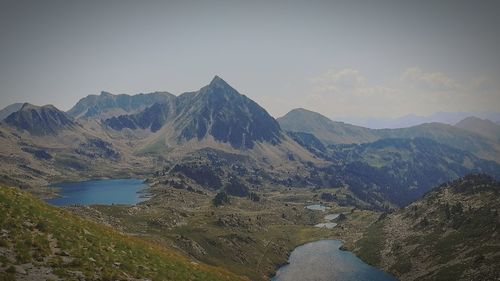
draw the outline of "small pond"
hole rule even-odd
[[[325,222],[327,223],[321,223],[314,225],[315,227],[322,228],[332,229],[337,226],[337,223],[329,222]]]
[[[312,204],[314,205],[309,205],[305,207],[307,209],[317,211],[324,211],[328,209],[329,209],[329,207],[319,204]]]

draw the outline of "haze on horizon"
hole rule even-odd
[[[301,107],[319,112],[329,117],[397,117],[410,114],[427,115],[437,112],[463,112],[500,111],[500,34],[499,1],[493,1],[279,1],[0,1],[0,36],[2,43],[0,50],[0,107],[26,101],[36,104],[52,104],[66,111],[81,98],[104,90],[116,94],[167,91],[177,95],[207,85],[214,75],[219,75],[240,92],[255,100],[277,118],[294,108]]]

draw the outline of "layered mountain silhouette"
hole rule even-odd
[[[285,131],[310,133],[314,135],[326,145],[331,144],[341,144],[364,143],[372,142],[380,139],[393,138],[402,138],[406,139],[417,138],[427,138],[443,144],[474,153],[478,157],[496,161],[500,163],[500,143],[470,130],[466,130],[459,127],[440,123],[427,123],[412,127],[396,129],[372,129],[360,127],[340,122],[335,122],[318,113],[302,109],[295,109],[277,120]]]
[[[254,177],[271,184],[293,187],[314,187],[327,188],[345,186],[366,206],[385,209],[392,206],[403,206],[418,198],[436,184],[473,172],[484,172],[500,178],[500,164],[490,161],[500,159],[499,142],[484,134],[488,129],[477,130],[476,120],[472,123],[466,120],[456,126],[434,123],[399,129],[370,129],[331,120],[317,113],[303,109],[296,109],[276,120],[263,108],[216,76],[209,84],[196,91],[174,96],[165,92],[130,96],[104,93],[83,98],[67,114],[51,106],[37,106],[26,104],[8,116],[0,125],[0,157],[9,163],[1,168],[7,171],[16,171],[15,180],[25,181],[27,173],[32,181],[45,176],[99,172],[100,177],[111,171],[127,169],[131,171],[154,169],[151,159],[159,158],[171,164],[176,163],[181,172],[198,183],[200,188],[207,187],[195,180],[221,169],[220,182],[227,183],[232,176],[252,186]],[[246,163],[232,163],[226,158],[245,156]],[[208,155],[199,154],[204,148],[213,152]],[[195,159],[188,160],[190,155],[196,155]],[[29,134],[18,134],[19,130]]]
[[[208,85],[195,92],[185,93],[176,98],[164,103],[157,103],[139,113],[130,115],[124,115],[107,119],[104,123],[115,130],[132,129],[148,129],[152,132],[156,132],[168,123],[175,132],[175,140],[180,141],[188,141],[192,139],[200,140],[210,136],[217,141],[227,143],[236,148],[253,148],[255,142],[268,142],[274,144],[279,143],[282,137],[280,127],[276,120],[272,117],[259,105],[247,97],[239,93],[222,79],[217,76]]]
[[[24,130],[34,135],[46,135],[55,134],[64,129],[71,129],[76,125],[68,115],[51,105],[37,106],[27,103],[25,103],[19,110],[11,114],[3,121],[10,126],[20,130]]]

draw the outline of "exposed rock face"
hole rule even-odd
[[[130,115],[123,115],[107,119],[104,121],[106,125],[116,130],[121,130],[127,128],[135,130],[136,129],[149,129],[153,132],[157,131],[173,116],[170,104],[166,103],[161,104],[156,102],[155,104],[136,114]]]
[[[156,103],[164,103],[168,102],[175,97],[171,94],[166,92],[158,92],[145,94],[129,95],[124,94],[116,95],[106,92],[101,92],[101,95],[90,95],[82,99],[68,111],[69,115],[75,118],[104,117],[108,117],[118,115],[138,112]]]
[[[194,138],[200,139],[209,134],[219,141],[230,143],[233,147],[242,148],[252,148],[255,141],[265,141],[273,143],[279,143],[281,134],[279,124],[260,106],[245,96],[241,95],[224,81],[220,78],[216,76],[209,85],[203,88],[194,96],[190,107],[184,110],[175,126],[179,132],[179,138],[188,140]]]
[[[184,93],[171,102],[156,104],[137,114],[116,117],[105,120],[105,124],[116,130],[128,129],[149,129],[153,132],[157,131],[167,123],[172,123],[177,141],[187,141],[193,139],[200,140],[211,135],[215,140],[230,144],[236,148],[252,148],[256,142],[261,141],[276,144],[281,141],[282,135],[278,122],[255,102],[245,96],[240,94],[223,80],[216,76],[209,85],[204,87],[197,92]]]
[[[64,129],[68,129],[77,125],[63,112],[51,105],[41,106],[37,106],[25,103],[20,110],[11,114],[4,120],[7,124],[20,130],[25,130],[34,135],[48,135],[55,134]]]

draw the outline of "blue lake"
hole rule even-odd
[[[276,276],[270,280],[275,281],[333,281],[337,280],[346,281],[398,281],[391,275],[365,263],[352,253],[347,251],[342,251],[338,248],[343,244],[337,240],[322,240],[314,242],[308,243],[298,247],[292,252],[289,258],[289,264],[283,266],[277,271]]]
[[[104,205],[119,204],[135,204],[147,199],[147,194],[144,193],[144,189],[148,186],[141,179],[108,179],[106,180],[93,180],[77,182],[68,182],[53,184],[52,186],[59,189],[58,193],[60,197],[47,200],[48,203],[59,206],[79,204],[83,205],[100,204]]]

